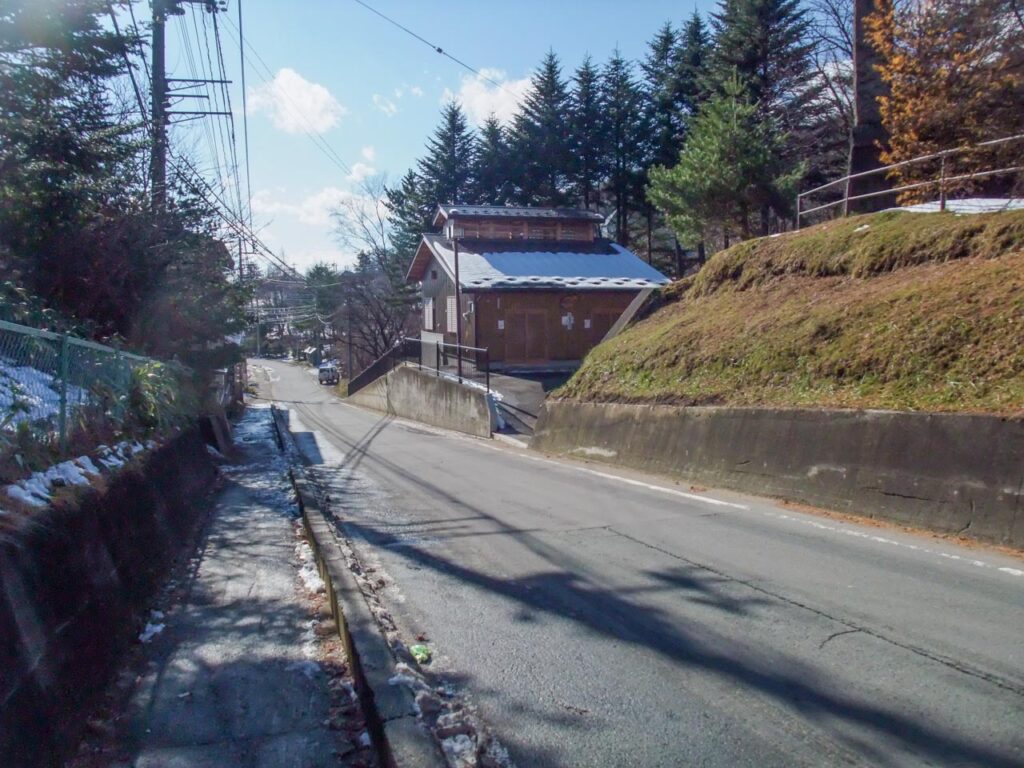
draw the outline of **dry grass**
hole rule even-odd
[[[1019,415],[1024,407],[1024,211],[965,217],[942,214],[883,213],[824,224],[802,232],[740,244],[715,256],[697,276],[672,285],[666,292],[669,304],[590,354],[579,372],[557,395],[576,400],[988,412]]]

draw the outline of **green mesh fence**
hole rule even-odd
[[[119,427],[127,415],[134,370],[150,361],[146,358],[73,337],[0,321],[0,440],[13,434],[29,432],[34,439],[42,443],[57,443],[63,448],[71,435],[98,423]]]

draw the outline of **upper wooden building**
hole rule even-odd
[[[422,339],[456,343],[455,257],[457,244],[462,311],[462,336],[464,345],[487,348],[494,367],[569,365],[582,359],[606,334],[640,291],[665,285],[668,279],[622,246],[600,237],[601,216],[591,211],[520,207],[441,205],[433,222],[441,233],[424,235],[408,272],[408,280],[420,282],[423,307]]]

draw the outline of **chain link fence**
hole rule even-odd
[[[71,441],[79,443],[83,435],[90,433],[116,434],[121,431],[132,410],[133,389],[140,370],[154,363],[149,359],[71,336],[0,321],[0,460],[6,461],[29,444],[65,453]]]

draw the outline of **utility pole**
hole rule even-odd
[[[180,16],[185,14],[182,4],[202,6],[209,14],[226,10],[225,0],[152,0],[153,15],[152,26],[152,60],[151,64],[152,104],[151,207],[156,214],[165,211],[167,198],[167,167],[168,145],[167,126],[172,115],[184,115],[193,118],[214,115],[231,115],[225,110],[208,110],[170,111],[169,100],[172,90],[176,92],[185,91],[203,84],[229,84],[228,80],[185,78],[168,78],[166,71],[166,23],[169,16]],[[182,98],[196,95],[185,93],[176,98]],[[169,87],[169,83],[175,83],[174,89]]]
[[[457,352],[457,365],[458,379],[461,384],[463,374],[462,353],[462,328],[461,295],[459,279],[459,262],[458,239],[453,226],[454,264],[455,298],[456,310],[456,330]]]
[[[353,361],[352,338],[352,316],[351,297],[346,302],[346,316],[347,353],[347,377],[350,381],[353,376]]]
[[[162,213],[166,207],[166,177],[167,153],[166,107],[167,99],[165,27],[168,10],[168,0],[153,0],[152,9],[152,64],[151,68],[152,94],[151,114],[152,118],[151,193],[151,206],[154,213]]]

